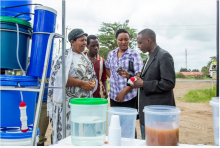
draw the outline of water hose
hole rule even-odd
[[[20,91],[21,99],[22,103],[23,102],[23,98],[22,91]],[[19,82],[18,85],[20,87],[21,87]]]
[[[16,24],[17,30],[17,44],[16,55],[18,64],[21,70],[22,70],[23,76],[27,76],[26,75],[20,63],[19,56],[18,57],[19,49],[19,28],[18,24]]]

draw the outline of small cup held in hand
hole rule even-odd
[[[131,77],[128,81],[127,83],[131,85],[134,84],[135,81],[137,81],[137,78],[133,77]]]

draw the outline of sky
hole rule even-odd
[[[178,72],[181,68],[185,68],[187,64],[187,69],[197,69],[201,70],[202,67],[207,65],[208,62],[212,56],[216,56],[216,0],[65,0],[66,4],[66,28],[67,34],[74,28],[82,28],[86,33],[95,35],[101,33],[97,31],[101,26],[101,22],[110,23],[124,23],[128,18],[129,22],[128,26],[137,30],[138,32],[146,28],[154,30],[157,37],[157,44],[163,49],[169,52],[172,56],[174,60],[175,71]],[[32,0],[32,2],[47,6],[57,10],[57,22],[56,33],[62,34],[62,0]],[[55,43],[54,53],[58,52],[59,40],[57,39]],[[65,46],[68,48],[70,47],[69,43]],[[32,11],[34,13],[34,6]],[[137,47],[136,50],[140,50]],[[187,50],[187,57],[186,53]]]

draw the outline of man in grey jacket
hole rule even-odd
[[[150,29],[145,29],[138,33],[137,41],[138,43],[138,48],[144,53],[149,52],[149,57],[143,67],[140,77],[136,77],[137,81],[132,85],[131,86],[135,88],[140,88],[138,99],[138,103],[140,123],[141,129],[142,139],[145,139],[144,113],[143,112],[144,107],[150,105],[166,105],[175,106],[175,102],[174,98],[173,89],[175,86],[175,77],[174,64],[172,56],[166,51],[160,48],[156,43],[156,35],[154,31]]]

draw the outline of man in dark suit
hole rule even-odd
[[[175,102],[174,98],[173,89],[175,86],[175,77],[174,64],[172,56],[166,51],[160,48],[156,43],[156,35],[153,30],[149,29],[145,29],[138,33],[137,41],[138,43],[138,48],[144,53],[149,52],[149,57],[143,67],[140,77],[136,77],[137,81],[132,85],[135,88],[140,88],[138,99],[138,103],[140,123],[141,129],[142,139],[145,139],[144,113],[143,112],[144,107],[150,105],[166,105],[175,106]]]

